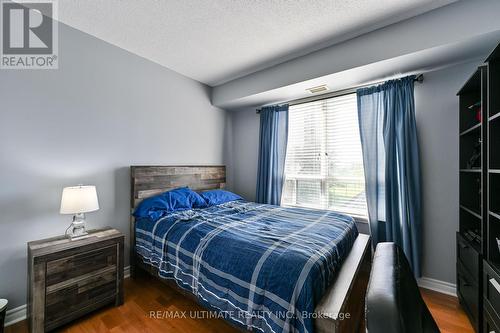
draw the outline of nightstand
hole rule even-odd
[[[123,305],[124,235],[115,229],[107,228],[89,231],[89,235],[76,240],[71,240],[64,236],[35,241],[28,243],[28,322],[31,332],[36,333],[49,331],[108,304]]]

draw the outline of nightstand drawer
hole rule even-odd
[[[49,286],[60,283],[67,280],[87,274],[91,272],[100,270],[116,263],[117,247],[115,244],[107,247],[100,248],[59,259],[50,261],[47,262],[46,275],[46,285]]]
[[[106,299],[114,299],[118,291],[117,286],[117,273],[116,266],[111,266],[92,273],[56,284],[46,289],[46,304],[45,323],[46,327],[51,327],[55,321],[59,323],[61,319],[61,313],[65,313],[64,318],[70,318],[71,314],[77,312],[82,309],[98,303]]]

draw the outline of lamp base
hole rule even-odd
[[[84,237],[88,235],[88,234],[86,230],[86,226],[85,215],[82,213],[73,216],[73,220],[71,224],[66,231],[66,236],[71,239],[76,239]]]

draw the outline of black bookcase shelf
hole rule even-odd
[[[484,197],[487,183],[487,174],[486,170],[487,160],[487,145],[486,126],[488,117],[485,90],[487,86],[487,66],[480,66],[459,92],[459,122],[460,126],[459,145],[459,179],[460,183],[459,190],[460,209],[459,216],[459,231],[457,237],[457,294],[476,331],[480,333],[482,322],[482,307],[478,305],[482,297],[481,279],[482,261],[481,257],[485,250],[485,239],[486,201]],[[465,279],[463,272],[468,272],[471,276]]]
[[[489,331],[488,316],[483,316],[485,304],[489,304],[485,297],[490,297],[487,289],[491,271],[496,271],[500,276],[500,119],[500,44],[482,65],[477,69],[459,92],[459,166],[460,194],[459,231],[457,235],[457,295],[477,332]],[[471,281],[464,281],[464,270],[469,272]],[[500,324],[499,311],[492,320]]]
[[[482,190],[482,172],[476,172],[472,173],[460,173],[460,205],[465,208],[481,216],[482,204],[481,196]]]
[[[487,92],[488,96],[487,103],[488,101],[489,116],[486,128],[487,133],[488,159],[487,165],[488,175],[488,189],[486,197],[488,198],[487,206],[488,212],[487,219],[485,222],[486,233],[484,242],[486,251],[484,260],[488,265],[500,275],[500,247],[499,243],[500,239],[500,119],[500,47],[499,45],[487,60],[488,76],[488,88]],[[497,313],[495,320],[500,324],[500,318]]]
[[[475,172],[480,173],[483,171],[479,168],[473,168],[471,169],[460,169],[460,172]]]
[[[492,116],[489,117],[489,120],[490,122],[500,118],[500,111],[498,112]]]
[[[473,210],[466,207],[462,205],[460,205],[460,209],[461,209],[466,212],[480,220],[482,219],[482,216],[478,213]]]
[[[500,193],[500,174],[496,173],[490,173],[489,175],[489,179],[488,183],[490,190],[488,194],[489,194],[489,203],[488,207],[489,211],[496,213],[500,213],[500,195],[497,194]]]
[[[489,151],[488,158],[489,162],[488,169],[491,170],[500,170],[500,121],[488,122],[488,131]]]
[[[487,260],[492,267],[500,271],[500,252],[498,243],[496,239],[500,239],[500,215],[496,213],[490,212],[488,220],[488,249]]]
[[[491,211],[489,211],[489,215],[490,215],[494,217],[498,220],[500,221],[500,214],[495,213]]]
[[[479,131],[481,128],[481,123],[478,123],[467,129],[461,133],[460,132],[460,136],[463,136],[471,133],[475,131]]]

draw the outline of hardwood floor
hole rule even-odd
[[[201,307],[158,281],[146,276],[135,280],[125,279],[125,305],[118,307],[110,307],[85,317],[58,331],[67,333],[122,332],[147,332],[151,333],[162,332],[200,333],[211,332],[239,332],[221,319],[185,318],[168,318],[159,319],[150,317],[151,311],[168,311],[169,313],[186,311],[187,318],[195,311],[204,311]],[[440,328],[443,333],[459,332],[464,333],[473,332],[472,328],[458,302],[456,298],[431,291],[422,289],[422,294]],[[28,333],[26,320],[6,328],[5,333]]]
[[[427,305],[439,327],[442,333],[455,333],[453,332],[473,333],[474,331],[465,313],[461,307],[456,297],[446,295],[433,291],[425,289],[421,289],[421,293]]]

